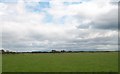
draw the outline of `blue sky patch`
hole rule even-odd
[[[50,8],[50,6],[49,2],[33,2],[31,3],[26,3],[26,7],[25,5],[27,11],[34,12],[40,12],[45,11],[42,9],[46,8]]]
[[[46,16],[44,17],[43,22],[48,23],[53,22],[53,16],[50,14],[46,12]]]
[[[64,5],[70,5],[77,4],[81,4],[83,2],[64,2]]]
[[[0,3],[17,3],[18,0],[0,0]]]

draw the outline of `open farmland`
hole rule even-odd
[[[96,52],[92,53],[88,52],[81,52],[79,53],[48,53],[32,54],[27,53],[25,54],[3,54],[2,62],[3,62],[2,68],[3,72],[117,72],[118,70],[118,53],[116,52]]]

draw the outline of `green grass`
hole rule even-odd
[[[0,52],[0,73],[2,73],[2,54]]]
[[[97,53],[88,53],[84,52],[86,53],[49,53],[33,54],[6,54],[6,55],[4,54],[2,59],[3,63],[3,69],[2,67],[3,72],[118,72],[118,53],[116,52],[109,52],[105,53],[107,52]]]

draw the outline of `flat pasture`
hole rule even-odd
[[[92,53],[88,52],[81,52],[77,53],[36,53],[38,54],[33,53],[29,54],[31,53],[21,54],[3,54],[2,57],[2,63],[3,63],[2,67],[2,71],[5,72],[118,72],[118,53],[116,52],[96,52]]]

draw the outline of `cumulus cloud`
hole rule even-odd
[[[4,2],[0,1],[0,23],[2,26],[2,31],[0,31],[2,34],[1,36],[2,40],[2,44],[3,48],[15,51],[25,51],[40,50],[45,51],[54,49],[59,50],[64,49],[64,50],[93,51],[117,50],[118,32],[117,30],[118,24],[117,25],[118,19],[117,21],[118,12],[117,14],[118,9],[117,4],[113,4],[114,1],[110,0],[103,1],[105,0],[99,1],[94,0],[78,1],[79,0],[73,1],[77,3],[74,3],[71,1],[68,2],[68,4],[65,4],[66,1],[61,1],[55,0],[57,1],[51,0],[44,1],[47,2],[48,3],[42,3],[43,1],[41,0],[36,0],[35,2],[32,0],[29,1],[25,0],[19,0],[16,2]]]

